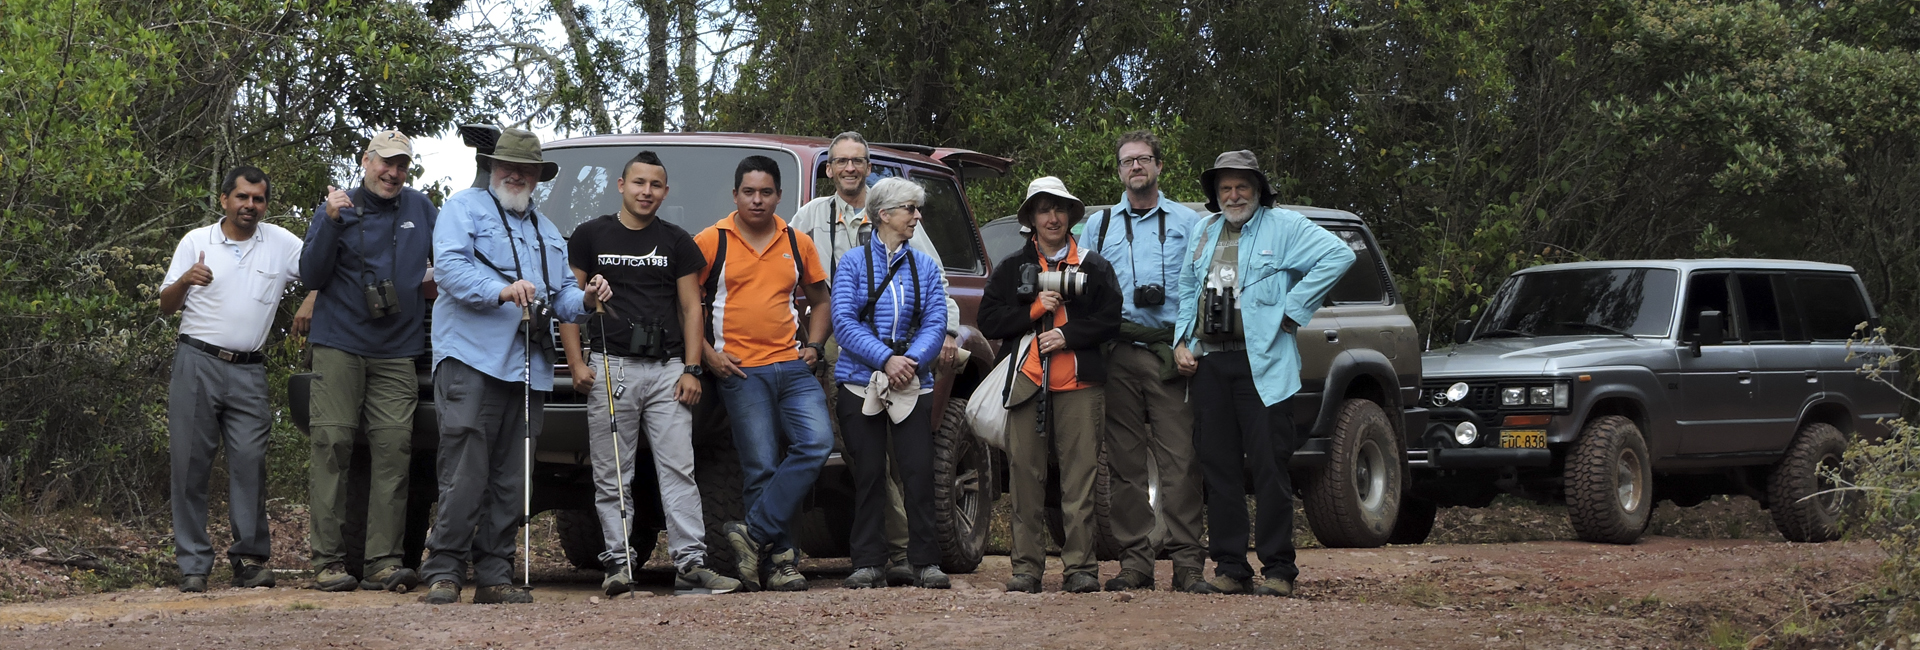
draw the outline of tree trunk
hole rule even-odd
[[[672,82],[668,65],[667,49],[670,11],[669,0],[641,0],[648,22],[647,44],[648,52],[647,77],[643,94],[641,122],[643,131],[652,132],[664,131],[669,86]]]
[[[610,133],[613,129],[613,123],[605,102],[605,85],[599,72],[593,64],[591,45],[592,38],[580,21],[580,17],[572,0],[551,0],[551,4],[565,31],[573,53],[574,75],[580,84],[588,106],[595,133]]]
[[[698,0],[675,0],[678,29],[678,39],[679,59],[677,69],[677,83],[682,103],[682,131],[697,131],[703,128],[698,58]]]

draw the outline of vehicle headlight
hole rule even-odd
[[[1477,427],[1471,422],[1461,422],[1454,430],[1453,436],[1455,441],[1460,445],[1464,447],[1473,445],[1478,439],[1478,434]]]
[[[1526,404],[1526,389],[1517,387],[1508,387],[1501,390],[1501,401],[1503,406],[1521,406]]]
[[[1554,385],[1553,405],[1557,408],[1567,408],[1570,403],[1570,385],[1565,382],[1559,382]]]
[[[1553,404],[1555,388],[1551,386],[1544,387],[1532,387],[1529,389],[1529,404],[1537,406],[1547,406]]]
[[[1468,396],[1470,389],[1469,385],[1464,382],[1457,382],[1448,387],[1445,392],[1446,399],[1450,403],[1457,403],[1464,399]]]

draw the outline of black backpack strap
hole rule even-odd
[[[702,307],[708,325],[705,334],[710,343],[716,340],[714,331],[717,327],[712,323],[713,309],[713,304],[724,267],[727,253],[728,237],[727,231],[716,229],[718,239],[715,257],[709,268],[709,273],[703,287]]]
[[[1104,250],[1104,241],[1111,223],[1111,207],[1102,210],[1101,216],[1101,224],[1097,234],[1095,251]]]
[[[797,237],[792,227],[788,226],[786,229],[786,235],[789,242],[792,255],[796,268],[796,287],[804,286],[804,268],[802,258],[797,246]]]

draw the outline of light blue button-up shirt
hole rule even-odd
[[[566,243],[559,231],[533,208],[525,216],[503,215],[487,188],[468,188],[449,197],[435,221],[433,243],[435,275],[439,296],[434,304],[431,336],[435,368],[443,359],[454,358],[489,376],[512,383],[527,380],[524,340],[519,332],[522,310],[517,304],[500,302],[500,293],[520,276],[538,286],[544,299],[550,301],[556,318],[577,323],[585,319],[584,294],[568,267]],[[552,390],[552,349],[535,349],[531,363],[531,388],[542,391]],[[516,275],[516,251],[520,274]],[[540,248],[545,247],[545,265]]]
[[[1080,232],[1079,243],[1083,249],[1095,250],[1114,266],[1123,300],[1123,318],[1129,322],[1155,328],[1171,326],[1178,314],[1178,287],[1181,257],[1188,251],[1188,235],[1199,216],[1192,210],[1169,199],[1162,193],[1155,209],[1135,217],[1125,195],[1104,215],[1097,213],[1091,215]],[[1166,302],[1156,307],[1139,307],[1134,301],[1136,283],[1161,284],[1165,290]],[[1109,219],[1115,220],[1108,228],[1103,246],[1096,246],[1103,223]],[[1131,242],[1127,235],[1127,223],[1119,219],[1130,219],[1134,235]],[[1161,240],[1161,221],[1164,217],[1165,237]]]

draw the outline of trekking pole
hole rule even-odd
[[[610,369],[609,345],[605,323],[606,311],[604,303],[596,304],[596,313],[601,323],[602,361],[603,369],[601,381],[606,383],[603,388],[607,396],[607,403],[609,430],[612,435],[614,450],[614,460],[620,505],[621,540],[628,569],[631,575],[635,565],[629,538],[631,531],[629,520],[627,495],[625,489],[627,481],[623,467],[624,456],[620,444],[617,423],[615,419],[615,386]]]
[[[1039,388],[1039,400],[1036,406],[1036,430],[1041,437],[1043,444],[1051,444],[1052,423],[1050,397],[1051,353],[1041,353],[1042,375]],[[1039,335],[1053,328],[1053,315],[1049,311],[1045,317],[1045,324],[1035,338],[1035,349],[1038,354],[1040,349]]]
[[[531,487],[532,449],[532,439],[530,426],[531,360],[532,328],[534,324],[531,320],[531,306],[523,306],[522,315],[522,328],[524,332],[523,351],[523,540],[523,586],[530,587],[530,571],[531,553],[530,549],[531,507],[530,493]]]

